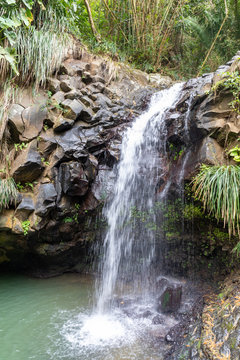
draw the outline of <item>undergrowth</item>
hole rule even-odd
[[[236,233],[240,236],[239,222],[240,208],[239,190],[240,184],[240,167],[232,165],[212,166],[202,165],[199,173],[195,177],[193,181],[193,190],[197,200],[199,200],[203,203],[204,209],[218,220],[223,220],[224,226],[228,225],[229,236]]]

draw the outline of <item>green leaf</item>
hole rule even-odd
[[[6,18],[0,17],[0,27],[4,29],[7,28],[13,28],[17,27],[21,25],[21,23],[17,18],[13,19]]]
[[[32,1],[34,0],[22,0],[22,1],[29,10],[31,10],[34,2]]]
[[[8,30],[6,30],[5,29],[4,34],[8,40],[11,46],[13,46],[15,44],[16,40],[16,32]]]
[[[32,19],[31,21],[30,21],[25,10],[25,9],[22,8],[20,12],[20,15],[21,19],[26,26],[29,27],[31,24]]]
[[[11,49],[7,48],[4,48],[0,46],[0,59],[5,59],[9,64],[14,72],[18,75],[19,75],[19,73],[16,66],[16,60],[14,56],[14,55],[11,54]]]
[[[240,162],[240,155],[236,155],[238,156],[235,156],[233,160],[237,162]]]
[[[11,5],[12,4],[16,4],[16,0],[4,0],[8,3],[7,4]]]
[[[239,152],[237,151],[231,151],[230,154],[230,156],[234,157],[239,155]]]

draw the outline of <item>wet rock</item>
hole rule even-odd
[[[73,90],[73,87],[70,80],[66,79],[66,80],[61,81],[60,86],[61,90],[66,93],[67,93]]]
[[[70,162],[61,164],[59,170],[59,183],[60,181],[62,187],[63,193],[69,196],[81,196],[85,195],[88,190],[89,185],[88,180],[81,164],[77,162],[73,161]]]
[[[100,122],[103,124],[105,124],[111,122],[112,118],[112,112],[109,111],[105,109],[102,109],[98,111],[95,116],[94,115],[93,121],[97,123]]]
[[[144,318],[150,318],[148,317],[152,316],[152,312],[149,310],[147,310],[141,314],[141,317]]]
[[[105,84],[106,80],[105,82],[105,79],[100,76],[97,75],[92,77],[92,82],[95,83],[100,83]]]
[[[74,120],[69,119],[61,117],[58,117],[55,122],[54,127],[53,125],[53,130],[56,132],[61,132],[65,131],[69,129],[73,126],[74,122]]]
[[[47,86],[49,90],[52,94],[54,94],[60,91],[60,81],[58,79],[54,78],[48,78],[47,81]]]
[[[8,115],[8,124],[10,128],[10,132],[11,132],[13,138],[16,142],[19,141],[19,135],[23,133],[24,129],[24,123],[22,117],[22,113],[24,109],[24,107],[20,105],[16,104],[14,104],[10,107]]]
[[[69,92],[65,94],[65,99],[71,99],[69,100],[80,99],[82,96],[82,94],[80,90],[75,89],[73,90],[72,90]]]
[[[173,83],[172,79],[171,78],[167,76],[163,76],[159,74],[149,74],[149,83],[157,88],[163,89],[165,88],[169,88]]]
[[[90,73],[86,71],[84,71],[82,76],[82,80],[86,85],[90,85],[88,84],[92,83],[92,77]]]
[[[92,186],[92,191],[95,197],[98,201],[105,201],[113,192],[116,179],[116,175],[112,169],[104,165],[104,169],[99,168],[97,176]]]
[[[87,96],[82,96],[80,100],[81,100],[81,101],[86,107],[90,107],[93,108],[94,106],[94,104],[92,100]]]
[[[43,125],[43,121],[47,118],[48,118],[48,113],[47,108],[42,105],[33,105],[33,106],[26,108],[22,113],[22,117],[24,124],[25,129],[23,133],[22,134],[22,138],[24,142],[24,139],[31,140],[37,137],[42,129]]]
[[[38,194],[36,204],[36,209],[35,214],[41,217],[42,217],[46,216],[49,212],[51,210],[55,207],[56,203],[57,195],[57,193],[53,184],[52,183],[49,183],[45,184],[40,184],[38,188]]]
[[[89,181],[93,181],[95,179],[97,172],[98,162],[96,158],[96,157],[91,154],[90,154],[84,166],[85,168],[85,172]]]
[[[65,116],[70,119],[75,120],[80,120],[88,122],[90,122],[93,116],[93,111],[92,113],[91,109],[87,109],[84,104],[77,100],[73,100],[67,99],[61,103],[66,110]]]
[[[174,340],[168,333],[166,336],[166,341],[172,343],[170,342],[174,342]]]
[[[56,149],[57,145],[56,138],[55,140],[54,134],[52,129],[50,129],[46,132],[43,132],[39,138],[38,137],[37,148],[38,150],[41,155],[45,158],[46,158]]]
[[[51,102],[52,100],[53,105],[56,104],[58,104],[64,101],[65,97],[65,96],[64,92],[60,91],[56,92],[51,98]]]
[[[18,182],[32,182],[38,178],[41,174],[43,170],[43,167],[40,154],[37,150],[37,142],[36,140],[29,144],[27,148],[22,150],[18,150],[21,152],[19,154],[13,162],[11,169],[11,174],[17,183]]]
[[[152,324],[156,325],[163,324],[164,324],[164,319],[161,315],[157,315],[155,316],[154,316],[152,320]]]
[[[15,217],[24,222],[35,209],[34,201],[34,197],[33,194],[29,193],[25,193],[27,194],[22,194],[22,200],[20,204],[18,206],[15,212]]]
[[[101,93],[97,94],[96,106],[97,105],[101,106],[100,107],[105,109],[109,107],[114,107],[114,105],[108,97]]]
[[[181,304],[182,294],[182,286],[178,284],[173,284],[175,285],[168,285],[158,300],[159,305],[158,306],[158,311],[161,312],[165,313],[172,312],[176,312],[179,308]]]
[[[94,83],[94,87],[96,88],[96,92],[103,92],[103,91],[105,87],[103,83],[99,82],[98,83]]]

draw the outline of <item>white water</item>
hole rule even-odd
[[[152,320],[157,314],[154,301],[148,297],[151,287],[149,280],[151,276],[151,263],[155,253],[155,235],[152,228],[157,223],[153,210],[159,188],[158,182],[160,177],[168,172],[164,158],[166,154],[166,137],[165,114],[177,101],[183,84],[176,84],[172,88],[160,92],[152,97],[148,110],[138,117],[127,130],[124,136],[122,145],[121,158],[118,168],[118,174],[111,203],[105,208],[105,213],[108,223],[108,228],[104,243],[104,254],[101,266],[102,275],[96,291],[97,304],[92,314],[80,313],[76,318],[70,318],[62,329],[62,334],[70,347],[85,359],[113,360],[118,359],[139,359],[159,360],[164,349],[153,348],[152,341],[157,331],[164,337],[169,329],[177,323],[172,317],[163,316],[164,324],[154,325]],[[151,315],[143,316],[147,309]]]
[[[173,107],[178,98],[183,84],[176,84],[168,90],[164,90],[153,96],[147,111],[137,118],[130,128],[126,132],[122,144],[121,159],[118,169],[118,175],[114,190],[113,200],[106,210],[106,216],[109,226],[104,243],[104,257],[102,263],[102,278],[97,294],[98,301],[97,306],[98,313],[102,313],[107,310],[116,290],[116,284],[121,295],[124,293],[125,289],[119,285],[121,280],[127,280],[135,283],[134,288],[146,293],[148,288],[148,281],[150,274],[150,267],[155,248],[153,232],[146,229],[136,227],[136,218],[140,217],[144,222],[144,214],[152,211],[154,204],[158,178],[166,171],[164,161],[159,154],[164,154],[166,149],[165,122],[165,112]]]

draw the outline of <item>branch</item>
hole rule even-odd
[[[213,42],[212,43],[210,48],[205,58],[197,75],[197,77],[200,75],[201,71],[206,63],[211,52],[213,48],[214,47],[220,33],[228,17],[228,11],[227,0],[224,0],[225,6],[225,16],[216,36]]]
[[[99,42],[101,41],[101,38],[95,27],[91,11],[90,5],[88,1],[89,0],[84,0],[85,6],[86,6],[89,18],[90,25],[92,30],[93,34],[95,37],[98,43]]]

